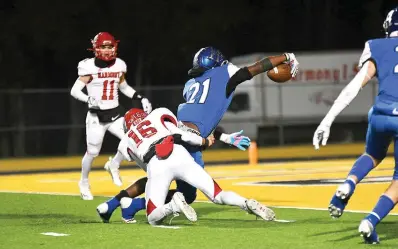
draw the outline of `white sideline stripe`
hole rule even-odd
[[[177,226],[173,226],[159,225],[154,225],[153,227],[161,228],[172,229],[179,229],[182,227]]]
[[[282,223],[288,223],[295,222],[295,220],[288,220],[276,219],[272,221]]]
[[[27,194],[48,195],[52,195],[73,196],[80,196],[80,194],[72,193],[68,193],[48,192],[35,192],[27,191],[29,192],[18,191],[0,190],[0,193],[8,193],[23,194]],[[328,211],[328,209],[326,208],[319,208],[305,207],[285,206],[268,206],[270,207],[277,208],[290,209],[307,210],[324,211]],[[344,212],[355,213],[364,213],[366,214],[372,212],[369,210],[370,211],[362,210],[344,210]],[[197,203],[211,203],[213,202],[207,201],[194,201]],[[112,197],[114,196],[110,196],[96,195],[94,196],[101,197]],[[389,215],[398,216],[398,213],[389,213]]]
[[[65,236],[69,236],[70,234],[57,233],[53,232],[44,232],[46,233],[41,233],[42,235],[53,236],[58,237]]]

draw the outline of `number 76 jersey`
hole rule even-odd
[[[199,77],[189,80],[185,85],[183,92],[183,96],[187,103],[179,104],[177,116],[179,121],[184,121],[192,123],[197,126],[202,137],[208,137],[216,127],[229,107],[234,94],[234,91],[227,97],[227,86],[230,79],[239,69],[239,68],[229,62],[228,64],[208,70]]]
[[[94,97],[95,99],[99,101],[99,106],[101,110],[106,110],[115,108],[119,105],[118,96],[118,92],[120,80],[122,76],[127,70],[126,65],[124,61],[116,57],[115,63],[109,67],[101,68],[97,67],[94,62],[94,58],[91,58],[80,61],[78,65],[78,76],[90,76],[90,82],[86,85],[88,96]]]

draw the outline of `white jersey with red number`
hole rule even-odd
[[[165,137],[174,134],[165,126],[165,122],[173,122],[177,127],[177,119],[171,111],[166,108],[159,108],[152,111],[144,120],[134,127],[132,126],[125,136],[125,142],[127,139],[127,146],[130,151],[142,161],[144,161],[144,156],[149,150],[152,144]]]
[[[105,110],[114,108],[119,105],[118,97],[118,93],[120,78],[127,70],[126,63],[122,60],[116,57],[115,63],[108,67],[104,68],[100,68],[96,66],[94,62],[94,58],[91,58],[80,61],[78,65],[78,76],[84,76],[91,75],[91,80],[86,85],[88,96],[94,97],[95,99],[99,101],[99,106],[101,110]],[[88,108],[91,108],[90,104]]]

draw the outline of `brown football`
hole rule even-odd
[[[289,81],[292,77],[290,73],[291,69],[290,65],[288,64],[283,63],[276,67],[275,67],[267,72],[267,76],[273,81],[279,83],[281,83]]]

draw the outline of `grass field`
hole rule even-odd
[[[339,220],[332,220],[326,211],[318,211],[291,209],[276,209],[279,218],[294,221],[290,223],[267,222],[256,220],[251,216],[236,208],[215,205],[208,203],[198,203],[193,206],[197,210],[199,217],[198,222],[193,224],[180,217],[173,219],[171,227],[179,227],[179,229],[153,228],[147,224],[143,211],[137,216],[138,224],[123,224],[120,220],[120,212],[115,213],[110,224],[102,224],[94,210],[98,202],[83,202],[76,196],[63,196],[28,194],[17,194],[1,193],[0,224],[0,248],[80,248],[84,249],[93,248],[196,248],[206,249],[215,248],[322,248],[368,248],[369,244],[365,246],[356,231],[358,223],[364,214],[347,213]],[[377,247],[388,248],[397,248],[398,242],[398,220],[397,216],[390,216],[378,228],[383,243]],[[65,237],[57,237],[47,236],[40,234],[47,232],[70,234]]]
[[[193,205],[199,216],[198,223],[192,224],[181,217],[174,218],[171,226],[165,223],[168,228],[152,227],[147,224],[144,211],[137,215],[138,224],[125,224],[121,222],[119,210],[114,214],[110,224],[103,224],[97,216],[95,207],[108,198],[100,196],[112,196],[120,190],[112,184],[106,171],[95,171],[90,174],[90,180],[95,199],[91,201],[82,201],[78,195],[77,183],[80,176],[79,172],[7,175],[0,175],[0,249],[25,248],[80,248],[84,249],[121,248],[196,248],[204,249],[211,248],[256,248],[290,248],[294,249],[309,248],[347,248],[352,249],[373,247],[364,244],[357,231],[360,220],[371,210],[389,183],[393,170],[393,160],[389,158],[369,175],[368,179],[358,187],[347,208],[358,213],[346,212],[341,219],[335,220],[331,219],[327,211],[318,211],[310,209],[325,209],[338,184],[344,179],[354,160],[339,160],[260,164],[255,166],[241,165],[208,167],[207,171],[216,179],[222,188],[235,191],[244,196],[256,199],[263,203],[284,208],[274,208],[278,219],[293,221],[288,223],[260,221],[236,208],[200,202]],[[380,248],[398,248],[398,209],[396,208],[377,228],[382,244],[374,246]],[[121,170],[125,186],[145,174],[139,170]],[[41,235],[48,232],[68,234],[65,238]],[[206,197],[199,195],[197,200],[204,201]]]

